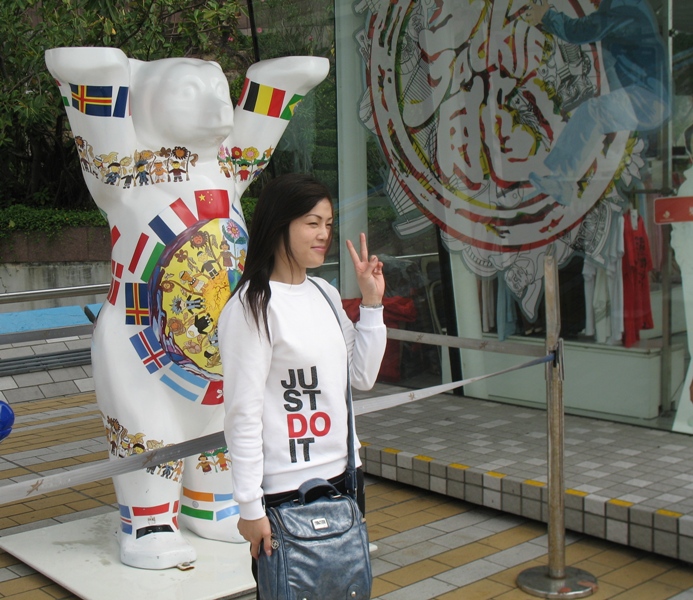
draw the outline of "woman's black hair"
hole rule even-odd
[[[325,199],[332,201],[328,188],[311,176],[304,174],[283,174],[269,181],[262,190],[252,217],[247,254],[243,273],[235,289],[239,290],[245,285],[244,307],[249,308],[259,330],[261,320],[268,338],[270,334],[267,319],[267,310],[271,295],[270,278],[274,268],[275,252],[282,244],[291,265],[293,258],[290,247],[289,228],[292,221],[307,214],[321,201]],[[328,249],[332,239],[331,234],[328,243]]]

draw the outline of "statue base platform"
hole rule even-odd
[[[119,513],[114,512],[0,538],[0,547],[44,575],[84,600],[122,600],[125,596],[130,600],[216,600],[245,594],[256,587],[250,568],[251,560],[247,543],[235,544],[204,539],[184,529],[185,537],[197,551],[198,557],[193,569],[144,570],[126,566],[120,562],[118,541],[115,533],[120,525]]]

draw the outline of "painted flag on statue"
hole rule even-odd
[[[244,110],[271,117],[280,117],[286,93],[284,90],[253,82],[246,78],[241,93],[239,104]]]
[[[149,224],[152,229],[160,239],[167,246],[174,241],[176,237],[188,228],[197,223],[199,219],[190,209],[181,198],[179,198],[156,216]]]
[[[161,255],[165,249],[164,245],[143,232],[139,238],[132,255],[128,268],[130,272],[136,275],[144,282],[148,282],[152,274]]]
[[[183,496],[191,501],[189,506],[185,501],[181,504],[181,513],[194,518],[211,521],[220,521],[224,519],[235,515],[239,513],[239,506],[235,503],[220,510],[215,510],[218,506],[220,502],[230,502],[234,500],[232,492],[226,494],[203,492],[193,490],[183,487]]]
[[[117,117],[122,118],[129,114],[128,101],[129,90],[128,87],[119,87],[114,98],[112,86],[100,86],[80,85],[70,84],[72,106],[80,112],[90,116],[105,117]]]
[[[201,404],[206,405],[217,405],[223,403],[223,381],[210,381],[209,385],[205,391],[203,399]]]
[[[154,373],[172,361],[163,349],[155,333],[151,327],[146,328],[130,338],[131,342],[142,362],[150,373]]]
[[[289,101],[282,112],[279,118],[286,120],[290,120],[294,114],[297,107],[303,98],[301,95],[295,94]]]
[[[170,367],[161,377],[160,381],[185,398],[193,402],[197,401],[199,397],[208,384],[207,380],[186,370],[175,363],[171,363]]]
[[[121,282],[120,280],[123,274],[124,265],[112,260],[111,261],[111,265],[112,277],[109,291],[107,295],[107,299],[112,305],[116,304]]]
[[[149,297],[146,283],[125,283],[125,323],[128,325],[142,325],[146,326],[150,325],[149,301]]]
[[[199,190],[194,192],[198,216],[199,220],[209,220],[217,218],[228,218],[230,207],[229,196],[227,190],[221,189],[214,189],[210,190]]]

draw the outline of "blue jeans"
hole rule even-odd
[[[668,118],[670,111],[668,104],[662,98],[651,91],[637,86],[628,86],[603,95],[591,98],[577,107],[566,126],[560,134],[544,162],[556,178],[567,179],[574,182],[580,178],[588,166],[587,161],[595,157],[595,150],[605,134],[622,131],[647,131],[657,128]]]

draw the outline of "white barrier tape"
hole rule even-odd
[[[67,472],[55,474],[18,483],[13,483],[0,487],[0,505],[55,491],[162,464],[226,445],[223,431],[139,454],[135,454],[124,458],[102,461]],[[439,394],[492,377],[554,360],[554,354],[549,354],[544,357],[492,373],[423,389],[356,401],[354,403],[354,411],[357,416],[397,406]]]
[[[489,339],[478,339],[418,332],[400,329],[387,328],[387,339],[455,348],[477,350],[489,352],[527,356],[542,357],[546,355],[545,344],[540,344],[541,340],[534,340],[538,343],[524,342],[501,342]]]
[[[492,373],[418,390],[412,390],[392,395],[356,401],[354,404],[354,409],[355,415],[361,415],[398,406],[407,403],[427,398],[431,396],[444,393],[488,378],[507,373],[524,368],[548,362],[554,360],[554,354],[552,353],[543,357],[499,371]]]

